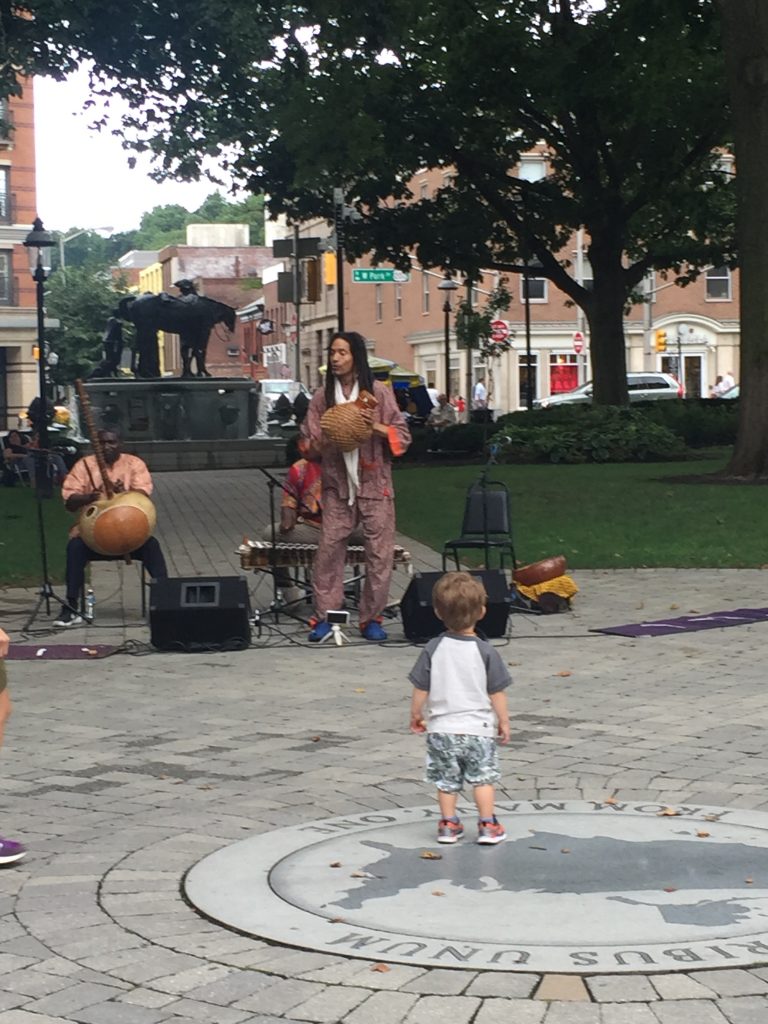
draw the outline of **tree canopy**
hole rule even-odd
[[[136,148],[156,154],[160,173],[195,179],[207,158],[251,193],[268,192],[271,209],[297,216],[331,214],[332,188],[341,186],[364,218],[350,229],[349,250],[404,264],[410,249],[427,266],[449,266],[471,274],[483,267],[519,271],[522,259],[537,259],[543,274],[584,309],[589,324],[597,401],[626,402],[623,311],[649,269],[672,270],[684,279],[704,265],[732,260],[730,179],[712,172],[713,152],[730,141],[717,8],[711,0],[606,0],[599,10],[585,0],[428,0],[374,0],[362,7],[335,0],[304,0],[300,3],[188,0],[183,8],[139,0],[28,0],[24,10],[5,7],[1,16],[8,56],[6,85],[13,67],[62,74],[83,59],[93,60],[93,89],[123,96],[136,111],[125,124],[126,140]],[[588,292],[574,280],[566,244],[577,228],[584,228],[594,287]],[[522,155],[541,144],[551,158],[547,177],[529,182],[512,171]],[[444,168],[446,184],[425,200],[411,195],[407,184],[421,168]]]

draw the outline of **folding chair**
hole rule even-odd
[[[458,571],[460,567],[459,554],[460,550],[484,550],[484,567],[490,568],[491,552],[498,552],[500,569],[504,570],[508,556],[513,571],[516,564],[512,534],[509,491],[506,485],[500,481],[488,480],[484,472],[479,480],[472,484],[467,492],[461,534],[458,538],[448,541],[444,545],[442,555],[443,571],[445,571],[448,555],[452,555]]]

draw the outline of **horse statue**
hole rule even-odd
[[[205,364],[206,350],[211,330],[215,324],[224,323],[230,332],[235,328],[236,310],[231,306],[197,294],[191,282],[184,282],[190,286],[180,299],[165,293],[147,293],[137,296],[125,296],[118,304],[119,317],[136,325],[136,377],[157,379],[160,375],[157,340],[157,332],[161,330],[179,335],[182,360],[182,377],[210,376]],[[195,374],[191,367],[193,357],[195,361]]]

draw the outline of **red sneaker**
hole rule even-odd
[[[457,842],[462,836],[464,831],[463,827],[459,821],[453,821],[446,819],[441,819],[438,826],[437,843],[450,844]]]

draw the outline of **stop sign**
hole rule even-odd
[[[509,328],[506,321],[497,319],[490,323],[491,333],[490,337],[493,342],[505,342],[509,337]]]
[[[584,336],[582,332],[578,331],[573,333],[573,347],[576,354],[580,354],[583,350],[584,346]]]

